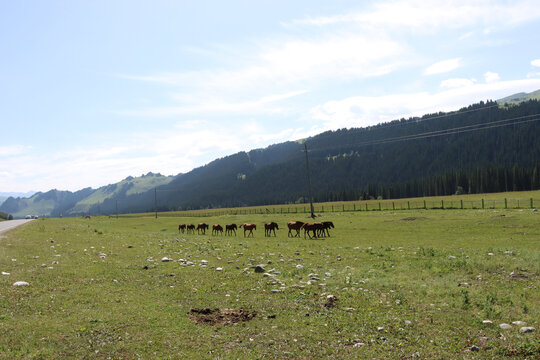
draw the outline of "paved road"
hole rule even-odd
[[[26,223],[33,220],[28,220],[24,219],[22,220],[17,220],[1,221],[0,224],[0,233],[2,233],[12,229],[16,227]]]

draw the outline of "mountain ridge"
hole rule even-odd
[[[325,132],[300,141],[289,141],[223,157],[185,173],[171,176],[149,173],[138,178],[129,177],[117,183],[95,189],[87,188],[74,192],[39,193],[32,196],[32,201],[10,198],[0,206],[0,210],[21,218],[30,211],[42,216],[78,216],[88,214],[103,214],[154,211],[157,207],[158,211],[270,204],[300,201],[306,198],[306,176],[304,143],[308,144],[314,196],[318,201],[356,199],[368,196],[402,196],[406,194],[421,194],[419,182],[425,183],[426,192],[453,193],[458,188],[469,192],[484,189],[506,188],[512,190],[535,186],[540,148],[534,136],[540,132],[536,116],[540,113],[540,101],[528,100],[509,107],[491,101],[474,104],[451,113],[437,113],[361,128],[341,129]],[[496,185],[491,186],[483,173],[501,176]],[[517,119],[529,118],[528,123]],[[415,186],[418,191],[406,190]]]

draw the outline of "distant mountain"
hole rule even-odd
[[[0,192],[0,204],[1,206],[4,202],[6,200],[10,197],[18,197],[27,198],[31,196],[37,192],[35,191],[32,191],[24,193],[20,192]]]
[[[173,177],[157,174],[149,173],[136,178],[130,176],[118,183],[105,186],[97,189],[87,188],[74,193],[69,191],[51,190],[45,193],[39,192],[28,198],[19,198],[10,197],[0,205],[0,211],[8,213],[12,215],[16,218],[22,218],[28,215],[49,216],[55,217],[60,216],[77,216],[92,213],[100,213],[99,208],[101,203],[107,200],[114,199],[120,199],[137,194],[146,192],[151,189],[166,184],[171,181]]]
[[[389,198],[540,189],[540,141],[540,100],[530,100],[503,107],[492,101],[478,103],[450,113],[441,112],[367,127],[328,131],[300,141],[291,141],[220,158],[186,173],[171,177],[151,173],[137,178],[128,177],[120,182],[94,190],[89,188],[74,193],[52,190],[46,193],[38,193],[27,199],[9,197],[0,207],[0,211],[22,218],[27,214],[46,216],[72,216],[140,212],[177,210],[243,206],[303,202],[307,199],[306,159],[304,144],[308,147],[309,162],[314,201],[354,200],[370,198]]]
[[[526,101],[533,100],[540,100],[540,90],[536,90],[536,91],[529,93],[519,93],[497,100],[497,103],[504,105],[504,104],[513,105]]]

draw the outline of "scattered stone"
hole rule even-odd
[[[201,260],[201,265],[208,265],[208,261],[206,260]]]
[[[164,257],[160,260],[163,262],[169,262],[173,260],[167,257]]]
[[[408,326],[412,324],[413,323],[409,320],[405,320],[404,322],[406,326],[407,325]]]
[[[503,323],[498,326],[502,329],[510,329],[513,327],[509,324]]]
[[[3,272],[0,274],[5,275],[10,275],[10,273],[5,272],[1,271]]]
[[[216,271],[223,271],[223,268],[222,267],[218,267],[217,266]]]
[[[491,252],[486,255],[490,256],[494,256],[494,253],[491,253]]]
[[[359,343],[356,343],[352,346],[355,348],[361,347],[365,345],[365,343],[361,342],[357,342]]]
[[[505,251],[504,254],[510,255],[514,255],[514,252],[510,250],[509,251]]]
[[[332,276],[331,273],[327,272],[325,274],[326,277],[331,277]]]
[[[449,259],[456,259],[456,256],[451,255],[450,254]]]
[[[485,324],[492,324],[492,321],[490,320],[483,320],[482,323]]]
[[[521,321],[513,321],[512,324],[518,326],[522,326],[526,324],[525,322]]]
[[[532,332],[536,330],[534,327],[521,327],[519,331],[521,332],[519,333],[527,333]]]
[[[263,277],[273,277],[276,275],[266,272],[264,274],[263,272]]]
[[[265,271],[264,266],[262,265],[257,265],[256,267],[255,265],[254,272],[259,273],[264,273]]]
[[[471,351],[479,351],[480,349],[478,346],[474,345],[471,347]]]
[[[377,331],[383,331],[385,328],[382,326],[378,327],[377,326]]]
[[[13,282],[13,286],[29,286],[29,283],[24,281],[18,281],[14,283]]]
[[[295,268],[299,269],[303,269],[305,267],[303,265],[299,264],[295,266],[297,267]]]

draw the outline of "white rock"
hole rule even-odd
[[[513,327],[509,324],[503,323],[498,326],[502,329],[509,329]]]
[[[490,320],[483,320],[482,323],[485,324],[492,324],[492,321]]]
[[[536,330],[534,327],[523,327],[519,329],[520,333],[525,333],[532,332]]]
[[[512,324],[518,326],[522,326],[526,324],[525,322],[521,321],[513,321]]]
[[[504,253],[509,255],[513,255],[514,253],[514,252],[510,250],[511,251],[505,251]]]
[[[208,261],[206,260],[201,260],[201,265],[207,265],[208,263]]]
[[[10,273],[4,272],[0,273],[3,275],[10,275]]]
[[[377,327],[377,331],[383,331],[385,328],[381,326],[379,327]]]
[[[297,267],[295,268],[299,269],[303,269],[305,267],[303,265],[299,264],[295,266]]]
[[[24,281],[18,281],[14,283],[13,282],[13,286],[29,286],[29,283]]]
[[[223,268],[222,267],[218,267],[217,266],[216,271],[223,271]]]
[[[494,256],[494,253],[491,253],[491,252],[486,255],[490,256]]]
[[[406,320],[404,321],[405,325],[410,325],[413,323],[409,320]]]
[[[169,262],[173,260],[167,257],[164,257],[160,260],[163,262]]]
[[[326,277],[331,277],[331,273],[327,272],[325,274]]]
[[[456,259],[456,256],[451,255],[450,254],[449,259]]]

